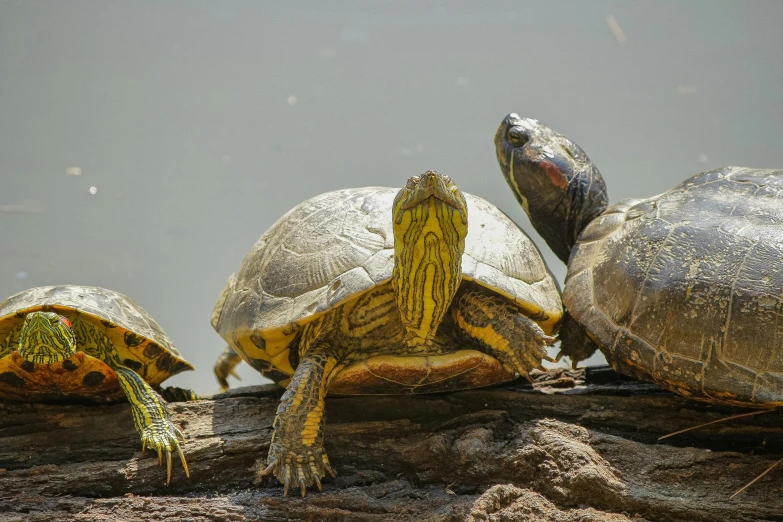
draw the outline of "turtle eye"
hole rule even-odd
[[[509,142],[513,145],[518,147],[523,145],[527,143],[530,139],[529,135],[524,129],[515,126],[508,130],[507,135]]]
[[[407,180],[407,185],[406,183],[407,188],[412,189],[416,187],[420,180],[420,176],[413,176]]]
[[[449,184],[453,182],[452,181],[450,177],[446,175],[444,175],[442,179],[445,184]]]

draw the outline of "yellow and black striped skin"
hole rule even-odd
[[[406,342],[414,345],[429,342],[435,334],[437,327],[445,316],[462,279],[461,263],[467,232],[467,206],[463,196],[448,178],[424,175],[419,179],[413,177],[395,198],[393,209],[394,251],[394,268],[391,281],[396,298],[396,302],[406,333]]]
[[[515,304],[482,285],[463,278],[461,263],[468,223],[466,200],[449,179],[432,172],[412,179],[396,198],[393,209],[395,260],[392,278],[335,308],[278,330],[251,337],[252,342],[266,359],[252,357],[253,349],[241,353],[249,362],[259,364],[267,376],[276,371],[287,385],[274,422],[274,433],[265,469],[260,474],[272,474],[284,484],[284,495],[292,487],[298,487],[303,495],[311,484],[321,488],[321,479],[327,472],[334,474],[323,446],[324,396],[336,388],[343,393],[403,393],[407,391],[439,391],[489,385],[509,380],[539,367],[547,345],[554,340]],[[231,360],[224,350],[222,369]],[[271,347],[292,345],[290,351]],[[368,375],[378,380],[367,384]],[[272,354],[272,364],[265,363]]]
[[[82,397],[101,402],[125,396],[130,401],[135,426],[141,437],[143,448],[150,447],[156,451],[161,462],[165,451],[167,463],[167,482],[171,476],[171,453],[177,452],[187,473],[187,465],[180,445],[183,435],[172,422],[167,404],[154,389],[166,375],[192,367],[175,352],[168,352],[163,347],[167,341],[161,338],[149,339],[123,329],[105,318],[98,319],[83,310],[76,309],[69,303],[65,305],[48,304],[37,309],[30,307],[22,313],[8,315],[0,319],[0,398],[28,401],[54,400],[69,396]],[[68,293],[70,289],[63,287],[50,287],[43,289],[32,289],[27,292]],[[0,304],[0,310],[4,309],[5,302]],[[183,395],[194,398],[190,392]],[[30,296],[19,296],[22,300]]]

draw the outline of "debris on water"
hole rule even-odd
[[[82,169],[79,167],[72,166],[74,167],[67,167],[65,173],[69,176],[78,176],[82,175]]]
[[[689,95],[698,93],[698,86],[694,84],[685,84],[677,86],[677,90],[678,94],[683,95]]]
[[[618,42],[623,46],[627,41],[627,40],[614,15],[610,14],[606,17],[606,21]]]
[[[0,213],[42,213],[46,210],[44,205],[38,200],[25,199],[21,204],[10,204],[0,205]]]
[[[92,196],[93,195],[97,194],[98,188],[94,186],[92,186],[89,188],[89,192]]]

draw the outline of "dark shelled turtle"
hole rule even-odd
[[[131,405],[135,426],[141,437],[143,448],[148,447],[156,451],[160,461],[165,451],[167,463],[167,483],[171,477],[171,452],[178,452],[187,475],[188,469],[180,446],[181,432],[172,422],[166,401],[154,390],[168,377],[193,367],[183,359],[159,325],[136,303],[126,296],[111,290],[95,287],[67,285],[32,288],[13,295],[0,304],[0,398],[27,401],[57,400],[67,397],[80,397],[101,402],[127,397]],[[173,394],[179,397],[194,395],[176,389]]]
[[[783,170],[766,170],[738,167],[726,167],[697,174],[667,192],[648,199],[629,200],[607,207],[606,187],[599,172],[580,147],[539,122],[509,114],[501,124],[495,138],[497,157],[503,174],[537,230],[555,252],[569,266],[562,300],[570,316],[561,332],[564,353],[577,362],[591,353],[583,345],[594,341],[617,371],[660,385],[682,395],[709,402],[767,408],[783,406]]]
[[[262,236],[244,260],[238,273],[230,278],[213,311],[212,324],[229,345],[215,366],[222,383],[237,361],[232,349],[266,376],[287,387],[274,422],[275,430],[264,474],[273,473],[284,485],[284,493],[292,486],[304,490],[332,470],[323,447],[324,399],[325,394],[392,394],[434,392],[485,386],[507,381],[538,368],[563,313],[557,287],[533,243],[506,215],[480,197],[461,193],[448,177],[429,172],[410,179],[402,190],[374,187],[340,190],[316,196],[289,211]]]

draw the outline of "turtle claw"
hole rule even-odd
[[[303,498],[306,494],[307,487],[315,485],[319,491],[323,491],[321,479],[328,472],[333,478],[336,474],[329,464],[328,458],[323,450],[313,449],[297,452],[293,451],[278,443],[271,443],[266,467],[257,472],[257,483],[262,476],[273,475],[283,484],[283,495],[287,496],[289,489],[294,485],[298,485]]]
[[[332,477],[332,478],[336,478],[337,474],[335,470],[331,467],[330,463],[329,463],[327,455],[324,452],[323,457],[323,463],[325,470],[329,472]]]
[[[189,478],[189,471],[187,463],[184,454],[180,445],[178,444],[176,448],[181,462],[182,464],[187,477]]]
[[[162,427],[159,425],[152,425],[145,427],[141,434],[142,442],[142,452],[149,448],[155,450],[157,453],[159,465],[163,465],[163,456],[165,451],[167,477],[166,485],[170,485],[172,470],[172,452],[176,451],[183,466],[186,475],[189,479],[189,470],[187,464],[181,445],[184,441],[184,437],[180,430],[169,421]]]
[[[271,463],[264,469],[259,472],[258,473],[259,476],[264,476],[269,474],[273,471],[275,467],[276,461],[271,461]]]

